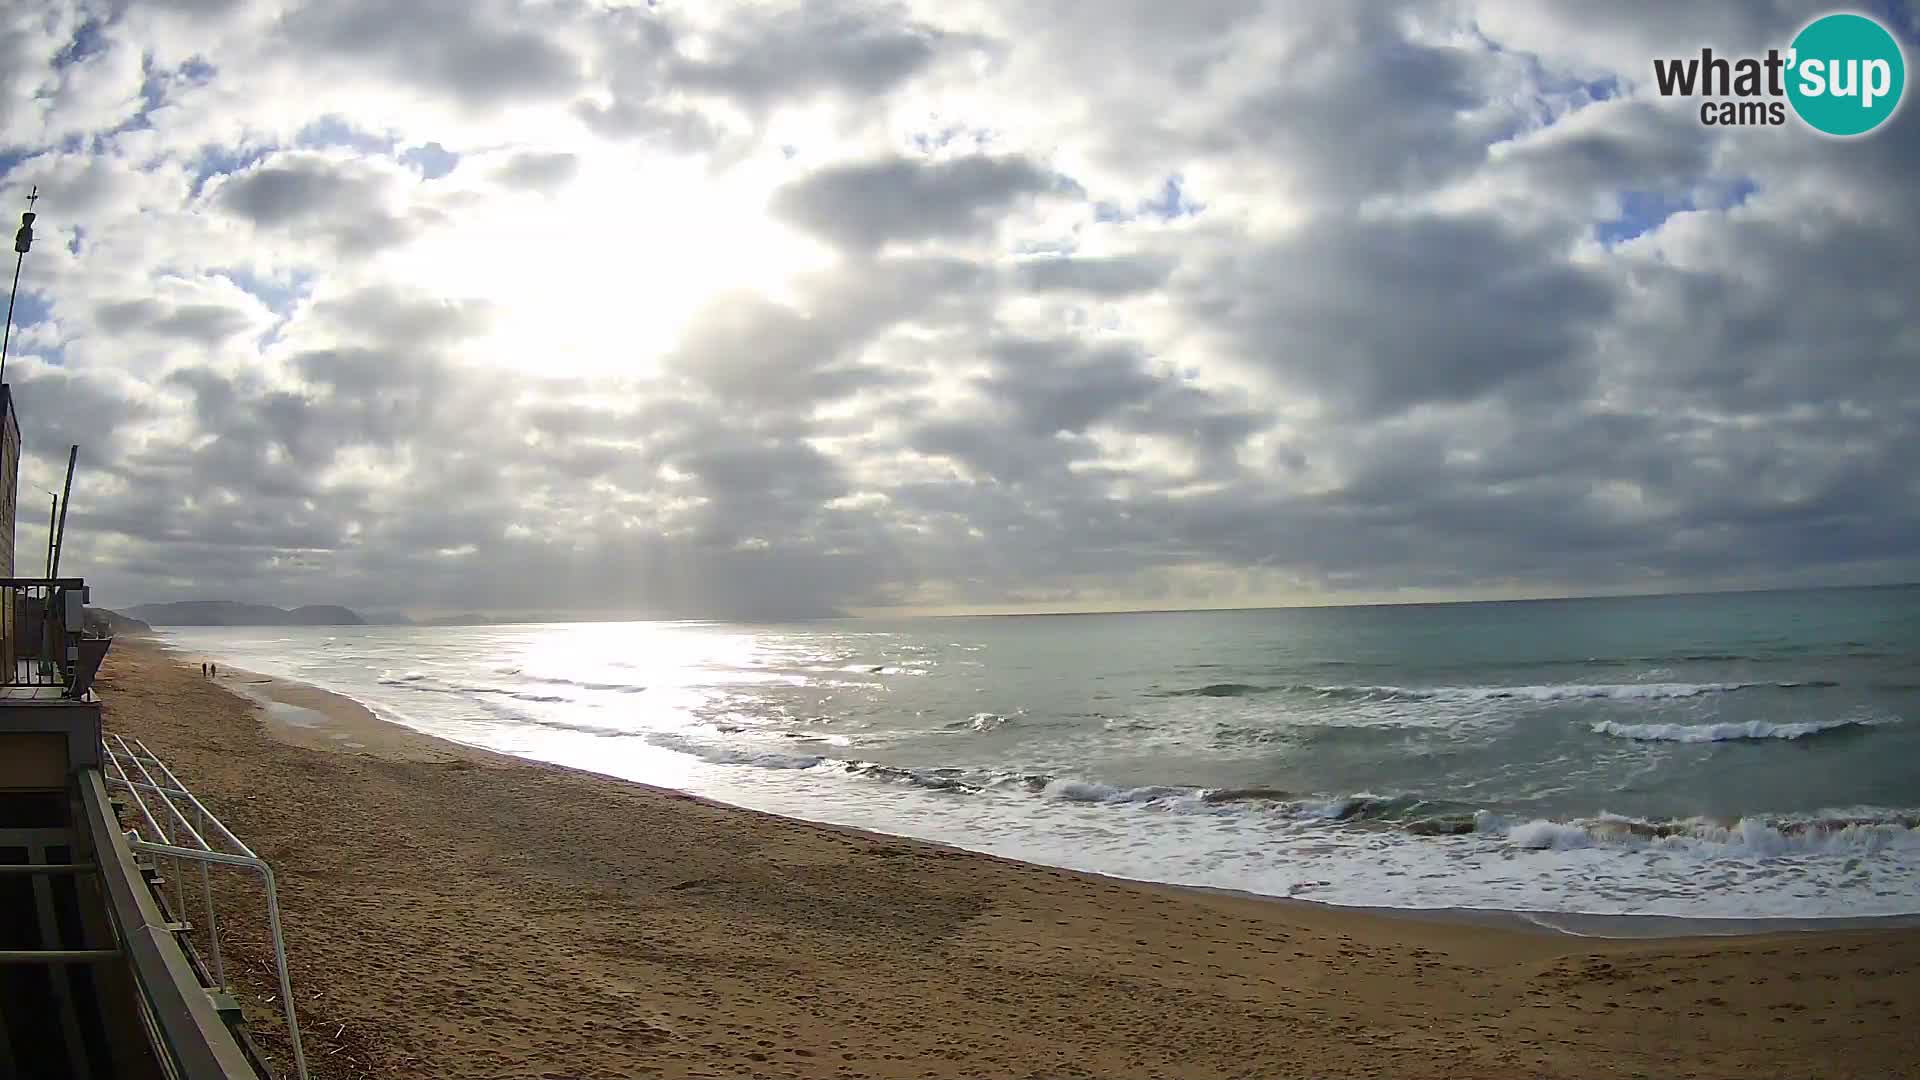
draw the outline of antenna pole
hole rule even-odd
[[[47,570],[47,576],[50,580],[53,576],[56,521],[60,500],[58,495],[50,493],[52,505],[50,511],[47,556],[46,564]]]
[[[30,209],[38,199],[37,184],[32,190],[27,200],[29,209],[22,214],[22,223],[15,237],[16,267],[11,289],[4,332],[0,332],[0,384],[4,384],[4,371],[18,286],[25,255],[30,249],[33,238],[32,225],[37,215]]]
[[[75,443],[71,447],[56,530],[57,538],[54,549],[50,578],[58,578],[59,559],[63,553],[65,520],[70,501],[71,486],[79,447]]]

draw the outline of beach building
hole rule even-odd
[[[177,855],[170,862],[154,853],[216,835],[220,842],[195,844],[211,854],[231,836],[201,807],[197,829],[182,808],[198,804],[164,765],[123,740],[103,741],[102,706],[92,683],[112,641],[84,633],[88,587],[81,578],[58,578],[55,545],[49,544],[44,577],[20,576],[38,553],[16,553],[15,532],[21,433],[10,385],[0,384],[0,610],[0,1077],[167,1078],[234,1080],[268,1075],[248,1043],[234,999],[220,988],[217,943],[211,967],[194,946],[181,877],[203,884],[209,861]],[[32,213],[27,213],[15,239],[22,256],[31,244]],[[199,936],[215,932],[211,889]],[[157,827],[156,816],[180,818],[169,830]],[[245,864],[229,851],[230,865]]]

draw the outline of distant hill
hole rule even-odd
[[[300,625],[312,626],[365,625],[365,620],[351,609],[335,605],[310,605],[289,610],[271,606],[223,601],[188,601],[171,603],[143,605],[129,609],[126,614],[155,626],[277,626]]]
[[[86,607],[83,616],[83,630],[86,635],[94,637],[108,637],[151,633],[152,628],[147,622],[104,608]]]

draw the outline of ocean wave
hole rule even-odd
[[[1362,792],[1334,796],[1303,794],[1275,787],[1207,788],[1174,784],[1120,784],[1082,777],[1010,770],[912,767],[709,743],[669,734],[647,734],[649,743],[715,764],[795,772],[833,766],[848,775],[969,798],[1000,790],[1052,801],[1127,810],[1238,816],[1256,815],[1283,829],[1332,829],[1398,833],[1425,841],[1472,842],[1474,838],[1525,850],[1654,849],[1716,857],[1742,858],[1841,852],[1870,853],[1896,842],[1920,842],[1920,811],[1868,810],[1802,818],[1754,815],[1737,819],[1692,818],[1648,820],[1603,813],[1590,818],[1509,820],[1497,811],[1415,794]]]
[[[412,671],[397,675],[387,671],[376,679],[379,684],[426,692],[460,695],[499,695],[536,703],[563,703],[574,699],[560,694],[543,694],[523,689],[442,681],[422,672]],[[547,684],[626,693],[636,693],[646,690],[644,686],[528,676],[523,676],[526,680]]]
[[[1795,740],[1828,733],[1865,730],[1878,725],[1871,721],[1852,719],[1835,719],[1821,721],[1787,722],[1750,721],[1703,724],[1660,723],[1656,724],[1625,724],[1612,721],[1597,722],[1590,726],[1593,733],[1632,740],[1689,743],[1772,739]]]
[[[968,794],[1011,789],[1054,800],[1078,803],[1175,809],[1217,814],[1264,813],[1299,823],[1335,823],[1360,827],[1397,828],[1428,835],[1468,832],[1474,828],[1474,808],[1465,804],[1421,796],[1364,792],[1335,796],[1303,794],[1272,787],[1211,788],[1176,784],[1119,784],[1082,777],[1015,770],[904,767],[850,760],[840,763],[851,774],[935,790]]]
[[[645,735],[647,742],[664,749],[694,757],[713,764],[750,766],[758,768],[780,770],[805,770],[818,766],[826,760],[822,755],[792,754],[743,747],[711,744],[665,733],[653,733]]]
[[[1197,789],[1165,785],[1125,786],[1067,777],[1051,779],[1039,792],[1045,797],[1075,802],[1116,804],[1121,803],[1149,804],[1172,799],[1191,799],[1198,796]]]
[[[882,781],[900,783],[936,791],[964,793],[975,793],[989,787],[1016,779],[1013,774],[988,773],[951,767],[929,768],[911,768],[859,761],[843,761],[842,766],[848,773]]]
[[[1654,821],[1604,814],[1592,819],[1566,821],[1534,820],[1508,826],[1495,819],[1483,821],[1481,831],[1501,833],[1512,846],[1535,850],[1569,850],[1600,847],[1689,851],[1702,854],[1763,857],[1806,853],[1879,851],[1894,842],[1912,840],[1920,826],[1920,817],[1909,813],[1892,813],[1881,816],[1802,819],[1771,819],[1754,815],[1729,822],[1700,818]]]
[[[1217,683],[1189,689],[1162,692],[1161,697],[1246,697],[1271,694],[1284,694],[1366,702],[1417,701],[1477,702],[1507,700],[1543,702],[1598,699],[1629,700],[1677,699],[1758,689],[1791,690],[1830,689],[1840,684],[1829,680],[1691,683],[1575,683],[1503,686],[1408,687],[1391,685],[1342,685]]]
[[[974,714],[965,720],[955,721],[943,725],[943,730],[952,731],[984,733],[993,731],[1012,721],[1013,716],[982,711]]]
[[[554,685],[569,686],[590,690],[626,693],[641,693],[648,688],[644,685],[636,684],[568,679],[564,678],[528,676],[536,681]]]
[[[1474,700],[1520,699],[1538,701],[1593,699],[1642,700],[1673,699],[1760,689],[1793,690],[1837,688],[1838,683],[1830,680],[1805,681],[1696,683],[1560,684],[1539,686],[1459,688],[1437,691],[1435,696]]]

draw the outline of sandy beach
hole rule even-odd
[[[1425,920],[1123,882],[736,809],[645,786],[472,750],[384,723],[347,698],[232,670],[213,681],[148,642],[118,640],[99,680],[110,731],[143,739],[278,871],[307,1054],[315,1077],[393,1077],[1550,1076],[1920,1076],[1920,930],[1872,930],[1730,938],[1615,941]],[[284,1064],[286,1051],[252,892],[235,882],[223,899],[240,912],[227,946],[260,1040]]]

